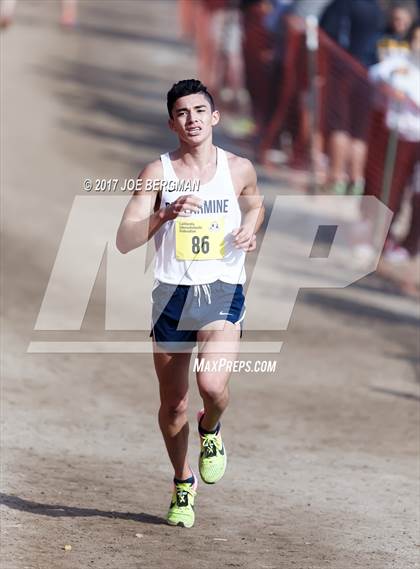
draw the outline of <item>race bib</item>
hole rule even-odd
[[[175,224],[176,260],[207,260],[222,259],[224,256],[224,219],[221,215],[220,217],[203,217],[199,218],[185,217],[176,217]]]

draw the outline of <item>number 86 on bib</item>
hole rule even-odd
[[[207,260],[222,259],[224,256],[224,217],[187,219],[178,217],[175,222],[176,260]]]

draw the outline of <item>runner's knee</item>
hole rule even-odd
[[[185,414],[187,410],[188,406],[188,397],[184,396],[185,397],[175,397],[165,400],[161,401],[160,413],[164,413],[165,415],[175,419]]]
[[[227,392],[225,383],[216,384],[208,383],[203,383],[199,387],[200,394],[202,398],[210,401],[216,404],[227,397]]]

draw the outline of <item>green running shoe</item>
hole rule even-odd
[[[362,178],[357,180],[350,183],[348,187],[348,192],[350,195],[354,195],[359,196],[364,194],[365,186],[365,180]]]
[[[213,484],[219,481],[225,473],[227,462],[227,456],[226,452],[219,429],[218,434],[203,434],[199,431],[201,443],[201,449],[199,459],[199,469],[200,475],[203,481],[208,484]],[[204,408],[197,414],[197,419],[199,423],[204,413]]]
[[[181,482],[182,483],[174,483],[174,488],[171,502],[167,516],[167,521],[169,525],[191,528],[194,524],[195,519],[194,504],[194,500],[196,495],[197,483],[197,478],[193,473],[195,482],[193,484]]]
[[[347,182],[344,180],[340,181],[338,181],[331,183],[328,187],[328,193],[338,195],[346,195],[347,193]]]

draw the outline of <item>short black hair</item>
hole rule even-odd
[[[167,107],[169,115],[172,119],[172,109],[177,99],[193,94],[202,93],[210,103],[212,113],[215,109],[215,104],[212,96],[205,85],[200,81],[196,79],[186,79],[175,83],[167,93]]]

